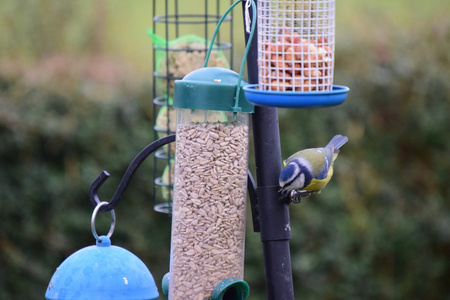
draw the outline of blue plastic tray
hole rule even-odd
[[[344,86],[334,85],[332,91],[295,92],[289,91],[264,91],[258,89],[258,84],[251,84],[243,87],[246,99],[251,103],[255,105],[269,106],[291,108],[318,108],[338,105],[344,102],[350,89]]]

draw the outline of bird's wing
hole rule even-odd
[[[325,148],[309,148],[311,149],[306,149],[299,152],[291,156],[288,160],[292,158],[302,157],[308,160],[312,168],[312,174],[313,178],[318,179],[322,179],[326,177],[330,164],[331,160],[327,156],[327,152]]]
[[[328,171],[332,163],[333,159],[333,148],[328,146],[324,148],[317,148],[317,151],[321,152],[321,157],[320,161],[315,162],[313,167],[314,171],[314,178],[317,179],[321,180],[326,178],[328,173]]]

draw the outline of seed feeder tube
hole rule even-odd
[[[172,212],[172,226],[170,272],[169,299],[201,299],[210,297],[216,285],[223,280],[230,277],[243,279],[244,261],[245,228],[248,155],[249,114],[254,109],[245,100],[242,93],[243,106],[239,106],[239,112],[235,112],[234,99],[238,74],[226,69],[209,67],[197,70],[187,75],[183,80],[175,82],[174,106],[177,110],[177,119],[174,188]]]
[[[349,88],[333,85],[335,40],[335,0],[258,0],[258,85],[252,85],[245,88],[247,100],[255,104],[261,105],[283,107],[320,107],[338,105],[345,100]]]
[[[242,65],[240,74],[224,68],[216,67],[206,67],[209,52],[206,57],[205,66],[188,74],[181,80],[175,81],[173,108],[177,110],[174,184],[173,191],[170,275],[168,294],[169,299],[210,299],[217,294],[216,299],[220,299],[224,293],[217,286],[226,279],[233,278],[239,282],[243,280],[246,212],[249,129],[249,115],[255,108],[246,101],[242,89],[247,83],[242,77]],[[236,288],[240,283],[232,287],[229,292],[242,297],[232,299],[246,299],[248,295]],[[229,10],[239,3],[238,1]]]

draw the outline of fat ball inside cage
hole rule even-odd
[[[152,28],[147,31],[153,41],[153,76],[154,140],[175,133],[176,123],[175,112],[172,105],[174,81],[181,79],[190,72],[203,66],[210,39],[217,23],[221,17],[221,13],[233,2],[229,0],[204,0],[190,1],[188,6],[185,1],[171,0],[161,1],[153,0],[153,21]],[[163,147],[155,153],[153,194],[154,208],[157,212],[171,213],[172,206],[173,164],[175,149],[175,142]],[[233,48],[232,44],[233,36],[232,14],[224,20],[224,25],[217,36],[208,66],[213,66],[229,68],[233,66]]]

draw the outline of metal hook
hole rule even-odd
[[[153,142],[147,146],[135,157],[131,163],[123,176],[121,181],[112,198],[107,205],[104,205],[99,208],[99,211],[104,212],[110,211],[116,207],[128,185],[129,182],[132,178],[138,168],[147,157],[157,149],[167,144],[175,141],[175,135],[169,135]],[[91,185],[89,192],[89,198],[91,203],[96,206],[102,202],[98,196],[98,190],[108,178],[110,176],[107,171],[103,171],[95,180]]]

